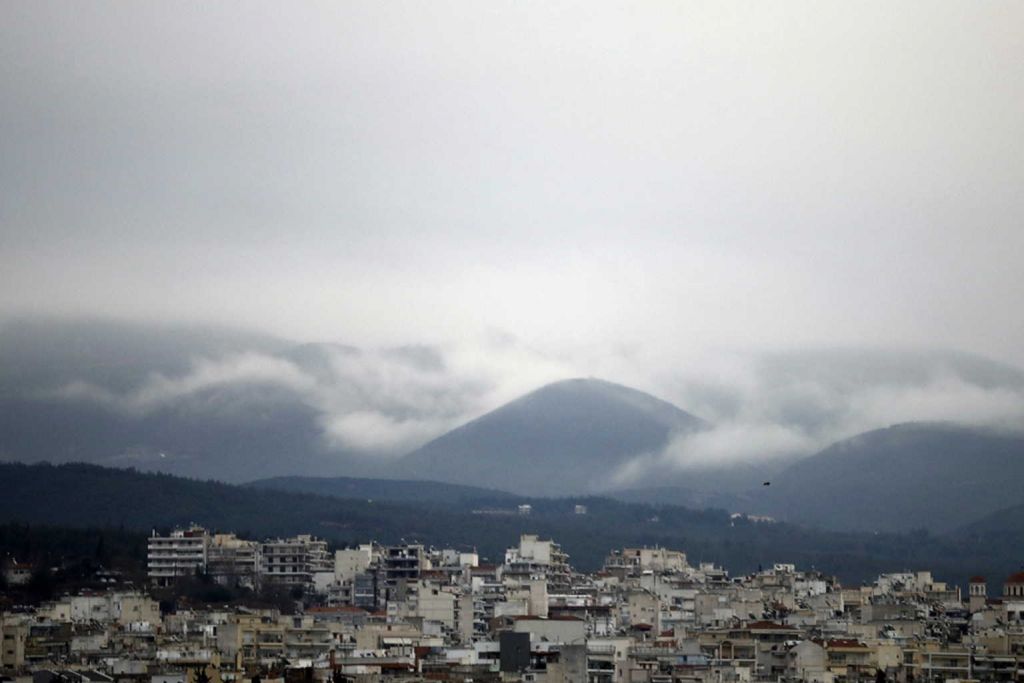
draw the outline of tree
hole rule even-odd
[[[95,549],[94,556],[97,563],[101,566],[107,564],[107,554],[105,546],[105,538],[103,534],[100,534]]]
[[[33,572],[29,581],[26,587],[28,592],[35,601],[40,602],[51,599],[55,591],[56,585],[53,577],[49,569],[44,566],[40,566]]]

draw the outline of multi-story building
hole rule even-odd
[[[0,669],[13,670],[19,669],[25,665],[25,651],[29,630],[30,619],[22,615],[10,614],[0,614]]]
[[[353,606],[369,610],[376,610],[379,605],[381,588],[379,585],[378,572],[365,572],[356,575],[352,580],[351,603]]]
[[[284,586],[316,586],[299,601],[299,595],[270,595],[212,608],[179,600],[175,612],[160,611],[161,604],[141,592],[87,589],[34,606],[10,604],[13,612],[0,615],[0,679],[44,683],[213,683],[267,676],[295,683],[344,680],[371,683],[408,683],[415,680],[491,683],[516,680],[550,683],[818,683],[945,680],[1024,681],[1024,595],[1018,595],[1019,573],[1009,578],[1002,598],[987,600],[983,578],[972,578],[968,603],[955,585],[938,581],[927,571],[882,574],[873,584],[845,590],[837,579],[782,563],[735,578],[715,565],[687,566],[682,552],[632,547],[612,553],[602,572],[572,573],[558,544],[527,535],[507,552],[504,566],[482,565],[472,553],[410,545],[383,548],[372,544],[328,556],[325,543],[308,535],[257,543],[194,528],[151,540],[150,566],[171,577],[197,568],[222,577],[267,573]],[[565,589],[548,592],[564,576]]]
[[[542,540],[535,534],[522,534],[518,547],[510,548],[506,551],[503,576],[515,580],[528,580],[541,577],[547,581],[549,594],[569,590],[571,572],[568,561],[569,557],[556,542],[549,540]]]
[[[335,551],[334,558],[334,566],[335,580],[344,583],[353,581],[356,575],[367,571],[374,559],[374,546],[370,544],[364,544],[357,547]]]
[[[314,574],[324,572],[334,574],[334,558],[328,553],[327,542],[307,534],[303,534],[291,538],[267,540],[260,545],[260,572],[262,580],[272,583],[287,586],[311,586],[314,582]]]
[[[421,570],[429,568],[423,546],[416,544],[404,544],[384,548],[381,559],[381,564],[385,585],[389,587],[395,587],[401,580],[412,581],[419,579]]]
[[[206,572],[222,584],[229,585],[253,587],[257,585],[260,566],[260,544],[256,542],[237,538],[234,534],[216,534],[210,539],[207,548]]]
[[[658,547],[652,548],[625,548],[620,551],[613,551],[606,560],[604,565],[606,571],[622,570],[630,574],[636,574],[646,571],[674,573],[680,573],[689,569],[685,553]]]
[[[238,538],[233,534],[211,534],[203,527],[193,526],[188,529],[172,531],[168,536],[160,536],[155,533],[148,539],[147,560],[149,578],[155,585],[166,586],[178,579],[200,573],[209,575],[219,582],[229,585],[255,586],[260,567],[259,563],[260,547],[258,543]]]
[[[201,527],[194,526],[185,530],[175,530],[168,536],[160,536],[154,531],[148,540],[147,559],[148,576],[155,585],[165,586],[173,582],[178,578],[197,574],[205,571],[207,559],[207,550],[210,539],[208,532]]]

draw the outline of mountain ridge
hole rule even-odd
[[[510,503],[524,498],[505,491],[425,480],[389,479],[346,477],[320,477],[284,476],[255,480],[242,485],[248,488],[263,489],[297,493],[304,493],[341,498],[380,500],[396,502],[425,502],[444,501],[460,503],[478,503],[483,504]]]
[[[415,542],[444,547],[475,547],[483,558],[500,558],[522,533],[534,533],[561,542],[577,568],[594,572],[611,549],[654,544],[684,550],[693,561],[714,561],[734,572],[749,572],[776,562],[790,562],[836,575],[853,586],[876,577],[879,573],[912,567],[932,569],[939,580],[963,582],[976,572],[997,577],[1014,571],[1019,563],[1018,546],[1006,543],[978,544],[973,537],[824,531],[782,523],[760,523],[719,510],[692,510],[678,506],[630,504],[599,497],[571,497],[560,499],[522,499],[533,507],[530,515],[520,515],[510,505],[504,514],[474,514],[470,501],[402,503],[341,498],[305,493],[292,493],[84,464],[18,464],[0,464],[0,477],[10,485],[8,494],[0,498],[0,522],[84,528],[167,532],[171,527],[196,523],[252,539],[312,532],[335,545],[377,541],[382,543]],[[587,505],[587,514],[575,514],[576,504]]]
[[[626,386],[592,378],[572,378],[545,385],[440,436],[403,457],[402,464],[423,478],[500,488],[523,494],[548,495],[594,491],[598,481],[633,457],[659,451],[673,435],[706,428],[708,423],[659,398]],[[573,471],[581,480],[576,486],[552,482],[550,472],[546,474],[543,468],[552,468],[552,472]],[[593,471],[600,472],[600,477],[586,478]]]
[[[411,345],[367,351],[337,343],[303,343],[230,327],[92,319],[7,318],[0,319],[0,458],[24,461],[83,461],[237,482],[268,477],[314,475],[427,479],[510,490],[519,495],[609,494],[632,500],[698,504],[711,503],[777,515],[788,511],[757,509],[758,502],[785,487],[784,459],[760,460],[742,472],[745,461],[723,461],[710,470],[673,468],[671,459],[658,457],[668,439],[708,427],[706,422],[654,396],[616,383],[578,377],[542,386],[445,434],[436,433],[462,416],[478,414],[498,393],[486,375],[467,375],[451,368],[443,348]],[[1007,365],[964,353],[846,349],[764,355],[753,378],[769,388],[754,391],[766,422],[800,434],[825,435],[843,431],[845,399],[872,402],[875,394],[855,394],[865,386],[897,389],[856,424],[876,424],[907,390],[920,401],[936,386],[942,401],[981,396],[986,401],[1024,400],[1024,375]],[[744,392],[714,378],[677,393],[720,419],[725,426],[744,419]],[[949,487],[959,487],[967,461],[945,470]],[[629,462],[643,465],[639,478],[614,477]],[[361,428],[372,432],[370,441],[349,438]],[[772,490],[749,490],[770,478]],[[406,446],[438,434],[418,449]],[[827,476],[808,486],[813,496]],[[1014,503],[1004,490],[998,503]],[[799,519],[818,521],[807,509]],[[872,490],[872,482],[861,482],[858,490]],[[967,521],[946,519],[941,528]]]
[[[761,510],[793,522],[819,525],[824,528],[865,531],[904,531],[923,528],[933,532],[949,532],[1022,499],[1017,482],[1024,480],[1024,433],[945,422],[912,422],[871,430],[837,442],[779,473],[761,498]]]

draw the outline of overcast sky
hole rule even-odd
[[[330,339],[363,346],[454,341],[508,333],[537,348],[651,348],[667,359],[708,348],[889,345],[955,347],[1024,365],[1024,2],[588,2],[52,3],[33,1],[0,3],[0,312],[97,313],[131,318],[220,320],[254,326],[297,339]]]

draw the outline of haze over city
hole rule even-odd
[[[439,0],[428,2],[8,0],[0,4],[0,683],[947,683],[1024,680],[1024,267],[1024,3],[999,1],[816,2]]]

